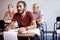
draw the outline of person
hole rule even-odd
[[[18,33],[22,33],[27,30],[34,29],[37,27],[36,24],[35,20],[32,14],[32,12],[28,11],[26,11],[26,5],[25,1],[19,1],[17,4],[17,13],[15,13],[13,17],[11,23],[4,29],[7,31],[10,29],[12,29],[12,26],[16,20],[18,22],[19,30],[18,28]],[[21,40],[28,40],[28,38],[22,37],[18,37],[18,40],[20,39]],[[29,39],[33,40],[37,40],[38,39],[34,36],[35,37]]]
[[[38,3],[34,3],[33,6],[33,14],[37,24],[37,26],[41,28],[42,29],[44,29],[42,24],[43,22],[43,18],[44,14],[42,10],[39,10],[39,4]]]
[[[6,23],[10,23],[15,13],[13,9],[13,5],[12,4],[8,4],[8,9],[5,13],[4,17],[3,18],[4,22]],[[18,23],[16,21],[13,26],[18,25]],[[7,24],[4,26],[9,25]]]
[[[4,18],[3,16],[3,20],[11,20],[12,19],[14,14],[13,5],[12,4],[8,4],[8,9],[5,13]]]

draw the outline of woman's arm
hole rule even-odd
[[[6,20],[8,16],[8,12],[6,12],[3,18],[3,20]]]

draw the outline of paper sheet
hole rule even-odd
[[[23,32],[24,33],[34,33],[38,35],[39,36],[40,36],[40,32],[39,28],[34,29]]]
[[[17,36],[17,32],[13,31],[8,31],[3,33],[4,40],[18,40]]]

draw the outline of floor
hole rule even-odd
[[[52,33],[48,33],[46,34],[48,35],[44,34],[44,40],[53,40],[53,39]],[[60,37],[58,37],[57,36],[57,40],[60,40]],[[0,36],[0,40],[3,40],[2,36],[1,38]],[[55,40],[56,40],[56,38],[54,39]]]
[[[52,33],[48,33],[46,34],[48,35],[44,34],[44,40],[53,40],[53,38]],[[55,34],[54,37],[55,35],[54,40],[60,40],[60,37],[57,37],[57,39]],[[46,36],[47,36],[47,37],[46,38]]]

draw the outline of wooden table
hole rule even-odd
[[[25,34],[17,34],[17,36],[24,37],[34,37],[36,35],[33,33],[25,33],[27,34],[23,33]],[[0,35],[3,35],[3,32],[0,32]]]

